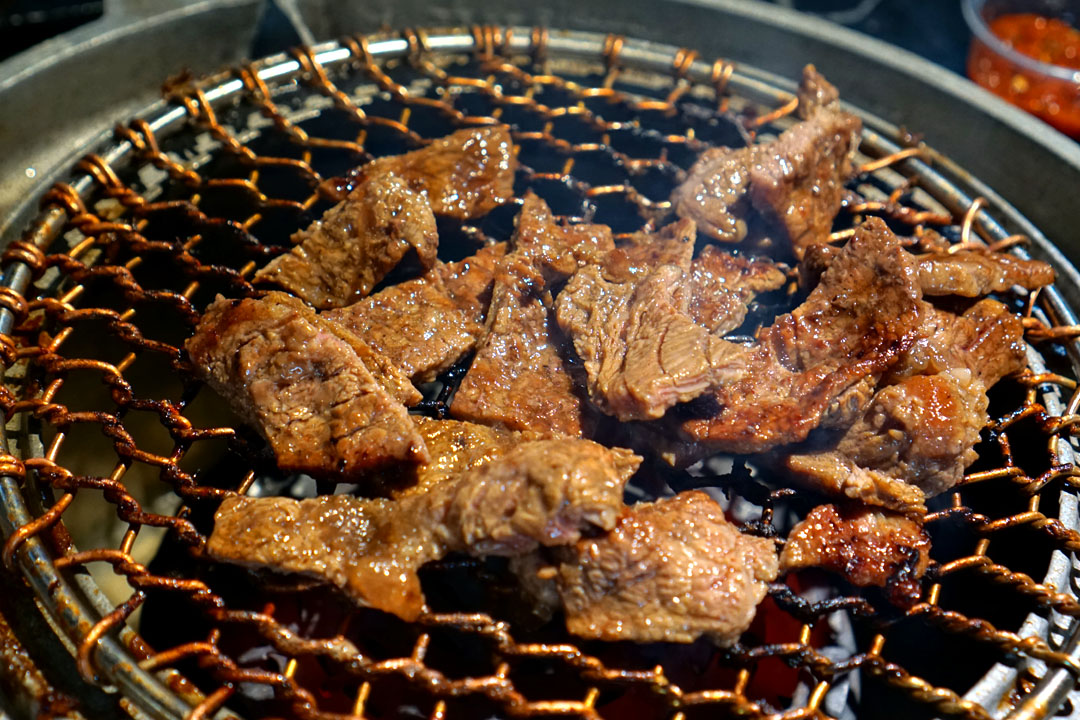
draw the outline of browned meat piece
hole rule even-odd
[[[488,332],[478,346],[475,359],[453,397],[450,410],[455,417],[487,424],[500,423],[511,429],[558,433],[580,437],[590,426],[587,402],[577,391],[579,382],[563,355],[565,342],[545,305],[540,299],[497,280],[489,313]]]
[[[453,420],[437,420],[422,416],[411,416],[431,456],[429,462],[406,468],[393,468],[378,479],[382,481],[385,493],[396,499],[427,491],[433,487],[466,471],[475,469],[503,455],[509,450],[526,441],[545,439],[543,435],[536,433],[512,431],[503,428]]]
[[[721,646],[731,646],[750,625],[757,606],[778,574],[777,556],[772,541],[742,534],[727,521],[720,506],[702,492],[692,491],[652,503],[643,503],[624,510],[613,530],[597,538],[583,539],[571,547],[557,549],[556,586],[565,611],[568,630],[577,636],[613,641],[689,643],[706,634]],[[543,591],[543,586],[527,577],[526,585]]]
[[[990,299],[982,299],[960,316],[931,307],[924,315],[925,319],[912,346],[902,354],[896,365],[890,370],[886,380],[893,382],[917,374],[934,374],[953,368],[967,368],[987,388],[991,387],[1003,377],[1020,371],[1027,365],[1022,320],[1000,302]]]
[[[835,107],[839,104],[839,91],[821,75],[811,63],[804,67],[803,74],[797,95],[799,101],[797,111],[800,117],[804,119],[809,118],[816,109]]]
[[[422,277],[391,286],[355,304],[323,314],[350,329],[398,367],[407,376],[419,382],[429,381],[474,348],[483,331],[483,323],[496,266],[505,252],[505,243],[480,250],[476,255],[456,263],[438,265]]]
[[[271,293],[262,299],[231,300],[220,298],[208,308],[186,348],[197,370],[236,412],[266,437],[282,470],[335,479],[351,479],[373,468],[399,462],[422,462],[428,460],[427,451],[405,409],[372,374],[361,358],[373,352],[351,333],[319,317],[300,300],[281,293]]]
[[[922,591],[919,582],[929,564],[930,538],[920,524],[906,517],[868,508],[838,510],[834,505],[822,505],[813,509],[790,533],[780,556],[780,564],[783,571],[815,567],[839,573],[856,586],[875,586],[885,588],[893,603],[907,607],[918,601]]]
[[[568,277],[583,265],[600,263],[615,248],[609,226],[588,224],[570,225],[558,225],[545,201],[530,190],[525,194],[521,211],[518,216],[513,241],[515,253],[518,257],[527,256],[532,265],[540,271],[546,281]]]
[[[299,244],[287,254],[277,257],[255,274],[255,280],[269,282],[282,287],[320,309],[346,306],[369,294],[373,288],[412,248],[425,268],[435,263],[438,241],[435,220],[426,196],[409,188],[403,178],[388,174],[378,174],[360,184],[340,203],[332,208],[319,220],[292,238]]]
[[[829,495],[848,498],[867,504],[886,508],[907,514],[916,515],[925,514],[925,493],[916,486],[878,471],[859,466],[840,452],[825,452],[791,455],[786,458],[786,466],[798,480]]]
[[[546,546],[575,543],[585,528],[612,529],[622,506],[623,487],[640,460],[625,450],[611,450],[585,440],[560,439],[524,442],[485,464],[467,467],[422,491],[393,500],[362,500],[347,496],[326,496],[300,501],[283,498],[229,497],[220,506],[206,551],[215,559],[255,567],[306,574],[329,582],[344,590],[354,601],[412,620],[422,612],[424,600],[416,572],[425,563],[442,557],[450,551],[481,555],[515,555]]]
[[[517,220],[513,252],[505,258],[497,275],[488,316],[487,334],[479,343],[473,364],[454,395],[450,410],[455,417],[488,424],[500,423],[511,429],[577,435],[585,434],[591,422],[586,401],[579,393],[580,373],[565,360],[566,343],[540,295],[548,282],[570,275],[580,266],[603,259],[613,248],[610,230],[602,225],[557,226],[545,202],[529,192]]]
[[[1041,261],[1021,259],[1010,254],[979,250],[967,250],[951,254],[947,252],[931,253],[918,256],[920,283],[926,296],[955,295],[965,297],[976,297],[995,292],[1004,292],[1017,285],[1032,290],[1051,284],[1055,278],[1055,273],[1049,265]]]
[[[467,219],[483,215],[513,197],[513,185],[516,163],[509,128],[503,125],[461,129],[418,150],[401,155],[380,158],[359,169],[363,177],[378,177],[391,173],[404,179],[415,192],[426,192],[434,214],[461,219]]]
[[[826,241],[842,199],[843,184],[853,171],[852,159],[859,142],[861,123],[858,118],[840,109],[836,91],[809,65],[804,72],[799,113],[803,120],[783,132],[774,142],[738,149],[716,148],[705,151],[690,170],[687,179],[673,192],[672,201],[678,216],[694,219],[702,232],[722,242],[739,242],[746,236],[748,223],[755,211],[785,235],[797,257],[801,257],[807,246]]]
[[[666,264],[636,283],[611,283],[604,280],[598,267],[590,266],[576,273],[557,298],[556,316],[561,327],[571,337],[587,373],[590,400],[601,410],[622,420],[661,418],[668,408],[701,395],[716,383],[714,368],[722,365],[734,347],[712,335],[690,318],[687,306],[690,299],[684,273],[676,266]]]
[[[874,382],[913,341],[922,306],[914,261],[882,221],[872,218],[863,223],[804,303],[759,333],[759,342],[753,347],[732,346],[725,365],[716,369],[725,378],[713,393],[715,403],[710,417],[688,419],[682,425],[683,432],[706,451],[757,452],[805,439],[810,431],[837,414],[847,417],[858,410],[849,405],[864,395],[869,379]]]
[[[696,228],[692,221],[683,219],[667,226],[656,233],[634,233],[626,243],[608,253],[603,260],[603,277],[610,282],[628,282],[642,278],[661,265],[674,265],[685,271],[689,271],[692,261],[696,236]]]
[[[781,134],[777,140],[767,146],[768,151],[759,153],[756,162],[750,167],[749,188],[752,205],[767,218],[774,221],[783,229],[796,257],[801,257],[806,247],[827,241],[834,220],[842,201],[844,182],[854,173],[853,156],[858,147],[862,126],[859,118],[840,109],[836,90],[811,66],[806,66],[800,88],[799,113],[803,120]]]
[[[783,286],[787,276],[770,260],[726,253],[713,246],[706,246],[693,262],[690,277],[693,298],[690,303],[690,311],[694,321],[714,334],[721,335],[739,327],[745,319],[748,303],[759,293],[775,290]]]
[[[733,243],[742,241],[747,235],[747,218],[752,211],[748,194],[751,167],[765,151],[760,145],[737,149],[713,148],[705,150],[690,169],[686,178],[673,192],[671,199],[674,208],[679,217],[690,219],[696,223],[698,230],[719,241]]]
[[[832,449],[812,454],[789,456],[787,466],[807,482],[821,489],[901,511],[918,511],[921,501],[913,503],[913,490],[928,497],[944,492],[961,481],[965,469],[978,457],[973,449],[988,419],[986,390],[1006,374],[1024,368],[1023,328],[1019,318],[995,300],[984,299],[960,316],[932,308],[924,313],[925,320],[914,343],[890,371],[884,387],[876,393],[863,415],[843,434]]]
[[[1056,277],[1052,267],[1041,261],[1021,259],[1010,254],[983,250],[968,250],[951,253],[947,249],[916,255],[919,269],[919,282],[925,296],[953,295],[972,298],[996,292],[1005,292],[1018,285],[1030,291],[1051,284]],[[839,251],[835,246],[818,245],[809,249],[800,264],[800,282],[805,286],[813,285]]]

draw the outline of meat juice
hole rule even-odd
[[[1075,138],[1080,138],[1080,81],[1072,81],[1033,72],[1000,55],[978,39],[974,37],[967,67],[969,77],[981,86]],[[1077,70],[1080,79],[1080,30],[1060,20],[1030,13],[1004,14],[988,23],[993,34],[1014,50],[1043,63]]]

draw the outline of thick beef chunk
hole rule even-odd
[[[926,296],[953,295],[968,297],[977,297],[994,292],[1004,292],[1018,285],[1030,291],[1051,284],[1055,277],[1053,269],[1046,263],[1034,260],[1025,260],[1009,254],[982,250],[966,250],[953,253],[941,252],[929,253],[918,256],[920,283]]]
[[[186,348],[197,370],[236,412],[266,437],[282,470],[344,480],[391,463],[427,461],[427,451],[403,405],[388,392],[386,385],[375,377],[362,358],[374,359],[375,354],[358,338],[336,324],[320,318],[301,301],[281,293],[271,293],[262,299],[231,300],[220,298],[208,308]]]
[[[481,250],[474,256],[455,263],[439,264],[422,277],[391,286],[350,306],[324,313],[363,338],[373,348],[399,367],[403,373],[419,382],[429,381],[473,349],[482,332],[496,266],[505,253],[505,244],[499,244]]]
[[[485,463],[466,465],[420,491],[392,500],[329,496],[306,499],[227,497],[215,516],[215,526],[206,550],[215,559],[249,566],[310,575],[338,586],[357,602],[413,621],[423,609],[424,599],[416,572],[423,564],[455,551],[477,555],[514,555],[534,551],[539,547],[575,543],[586,528],[613,529],[622,505],[623,487],[640,460],[627,451],[607,448],[585,440],[559,439],[525,441]]]
[[[255,274],[256,281],[266,281],[284,288],[320,309],[346,306],[369,294],[376,284],[412,249],[424,267],[430,267],[435,262],[438,242],[435,220],[426,196],[411,189],[402,177],[382,173],[371,176],[354,189],[343,201],[329,210],[323,218],[292,238],[299,244],[290,252],[276,258]]]
[[[826,569],[840,574],[856,586],[875,586],[885,588],[891,600],[898,605],[908,607],[919,599],[921,592],[919,581],[929,565],[930,539],[921,524],[906,517],[868,508],[838,508],[832,505],[822,505],[813,509],[789,534],[780,557],[781,570],[788,571],[813,567]]]
[[[732,331],[743,323],[750,303],[757,294],[778,289],[785,283],[786,276],[777,265],[767,259],[751,258],[745,255],[734,255],[724,252],[713,246],[706,246],[692,263],[690,278],[692,297],[689,307],[691,315],[697,323],[713,333],[719,335]]]
[[[604,258],[613,248],[610,231],[604,226],[556,226],[546,203],[529,193],[518,218],[513,252],[504,259],[496,277],[487,324],[487,333],[479,343],[475,359],[454,396],[450,410],[455,417],[487,424],[502,424],[511,429],[581,435],[590,423],[587,402],[578,388],[582,385],[579,371],[568,363],[566,344],[542,296],[550,283],[567,276],[580,266]]]
[[[812,429],[856,414],[869,394],[867,390],[913,341],[922,306],[914,261],[880,219],[869,219],[858,230],[802,305],[759,333],[759,342],[750,347],[732,345],[716,370],[722,379],[711,394],[712,404],[696,410],[709,416],[687,419],[681,424],[685,436],[706,451],[761,452],[780,445],[804,440]]]
[[[564,609],[568,630],[577,636],[612,641],[689,643],[706,634],[721,646],[731,646],[750,625],[758,605],[779,570],[773,541],[742,534],[726,520],[720,506],[702,492],[692,491],[652,503],[642,503],[624,510],[612,531],[556,550],[555,584]],[[543,591],[543,584],[527,576],[524,585]]]
[[[988,419],[986,390],[1004,376],[1024,368],[1023,328],[1019,318],[998,302],[985,298],[960,317],[934,308],[926,312],[916,340],[889,372],[884,386],[876,392],[864,413],[825,451],[790,456],[787,466],[816,487],[901,511],[918,508],[910,502],[914,490],[931,497],[960,483],[965,469],[978,457],[973,449]]]
[[[470,219],[484,214],[513,197],[513,185],[516,163],[509,128],[503,124],[473,128],[466,128],[434,141],[421,149],[401,155],[380,158],[359,169],[362,177],[377,177],[392,174],[403,178],[413,191],[426,193],[435,214],[460,219]]]
[[[784,132],[774,142],[737,149],[717,148],[706,150],[690,170],[686,180],[673,192],[672,201],[678,216],[693,219],[703,233],[723,242],[739,242],[747,235],[747,223],[758,214],[785,238],[797,257],[801,257],[807,247],[827,240],[833,221],[842,201],[843,184],[853,171],[852,159],[859,142],[861,123],[858,118],[839,109],[836,91],[810,66],[806,67],[800,92],[799,114],[802,120]]]
[[[638,282],[610,283],[603,278],[599,267],[591,266],[578,272],[558,296],[556,312],[559,324],[570,336],[586,370],[590,400],[601,410],[622,420],[661,418],[668,408],[696,397],[707,391],[715,382],[715,367],[723,365],[725,354],[734,348],[694,322],[688,313],[689,287],[684,273],[676,266],[665,264]]]

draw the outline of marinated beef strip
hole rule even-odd
[[[749,189],[752,204],[764,216],[781,227],[796,257],[801,258],[807,247],[827,241],[834,220],[842,203],[845,181],[854,174],[853,158],[859,144],[862,127],[859,118],[840,109],[837,90],[809,64],[805,69],[799,91],[798,114],[802,120],[779,136],[750,168]]]
[[[1021,370],[1025,364],[1022,322],[999,302],[985,298],[960,316],[930,308],[916,340],[895,365],[861,417],[844,433],[830,450],[788,457],[787,466],[817,488],[904,512],[917,511],[920,504],[910,502],[914,493],[931,497],[949,489],[961,481],[965,470],[977,457],[974,448],[988,419],[986,390],[1004,376]]]
[[[1049,285],[1055,280],[1055,274],[1051,266],[1042,261],[1022,259],[1010,254],[985,250],[966,250],[950,253],[947,248],[914,256],[918,264],[920,285],[926,297],[950,295],[971,298],[983,296],[995,292],[1004,292],[1018,286],[1030,291]],[[814,285],[840,249],[827,245],[818,245],[809,250],[800,264],[800,283],[805,286]]]
[[[691,491],[651,503],[641,503],[625,509],[610,532],[553,550],[555,562],[553,582],[544,581],[553,571],[544,567],[537,576],[537,563],[530,558],[512,561],[524,584],[543,601],[553,601],[552,582],[564,609],[567,627],[572,634],[585,638],[615,641],[690,643],[705,634],[722,647],[733,645],[752,622],[757,607],[778,573],[777,555],[771,540],[745,535],[727,521],[720,506],[703,492]]]
[[[726,343],[723,365],[713,366],[720,380],[709,396],[711,402],[692,409],[697,415],[681,422],[682,435],[705,452],[763,452],[777,446],[805,440],[810,431],[822,424],[835,424],[857,416],[880,376],[914,340],[923,307],[915,263],[882,221],[872,217],[860,226],[804,303],[760,332],[757,343],[750,347]]]
[[[604,279],[610,282],[622,283],[644,278],[653,270],[663,265],[674,265],[685,271],[689,271],[692,265],[696,234],[696,228],[692,220],[681,219],[654,233],[639,232],[632,234],[628,240],[604,256],[602,266]]]
[[[292,237],[298,244],[288,253],[277,257],[255,274],[255,281],[265,281],[286,289],[319,309],[342,307],[368,295],[378,282],[403,259],[409,250],[413,250],[423,267],[430,268],[436,261],[438,238],[434,216],[426,195],[410,188],[405,178],[385,173],[370,176],[351,191],[342,202],[332,208],[319,220]]]
[[[556,304],[556,316],[559,324],[570,337],[586,371],[590,399],[599,409],[624,421],[660,418],[670,407],[700,396],[716,383],[715,367],[721,367],[734,347],[695,323],[689,314],[690,293],[685,273],[675,265],[663,265],[638,282],[612,283],[605,280],[599,267],[589,266],[576,273],[559,295]]]
[[[929,564],[930,539],[921,524],[906,517],[871,508],[841,508],[828,504],[816,507],[790,531],[780,556],[780,568],[785,572],[806,568],[821,568],[840,574],[855,586],[874,586],[884,588],[893,604],[907,607],[918,601],[921,591],[919,580],[924,574]]]
[[[580,266],[603,257],[614,248],[608,227],[587,225],[565,227],[556,225],[546,204],[530,192],[526,197],[514,237],[514,251],[507,255],[497,273],[488,315],[486,336],[479,342],[474,360],[452,399],[451,412],[455,417],[485,424],[502,424],[508,428],[579,436],[588,431],[590,420],[587,402],[578,388],[582,385],[578,371],[567,362],[566,341],[555,323],[543,296],[549,285],[567,276]]]
[[[1034,290],[1053,283],[1056,275],[1050,265],[1041,261],[1021,259],[1010,254],[983,250],[966,250],[953,253],[943,252],[929,253],[918,256],[920,283],[926,296],[953,295],[972,298],[996,292],[1004,292],[1015,286],[1020,286],[1027,290]]]
[[[333,495],[307,499],[228,497],[218,510],[207,550],[214,559],[248,566],[309,575],[338,586],[358,604],[390,612],[406,620],[415,620],[425,604],[417,572],[423,564],[455,551],[475,555],[515,555],[534,551],[539,547],[576,543],[585,529],[610,530],[615,526],[622,504],[623,487],[640,460],[627,451],[607,448],[585,440],[558,439],[522,442],[488,463],[468,467],[421,491],[392,500]]]
[[[376,177],[391,174],[403,178],[411,189],[418,193],[425,193],[436,215],[465,220],[483,215],[512,198],[516,162],[509,128],[503,124],[463,129],[432,142],[423,148],[401,155],[379,158],[358,169],[361,178]]]
[[[736,149],[718,148],[706,150],[691,168],[686,179],[673,193],[672,201],[678,216],[695,220],[700,231],[721,242],[739,242],[747,236],[748,223],[755,214],[778,230],[790,245],[796,257],[801,257],[806,247],[826,241],[842,201],[843,184],[853,173],[852,159],[859,142],[861,123],[858,118],[840,109],[836,91],[811,65],[806,67],[800,89],[799,113],[801,121],[785,131],[773,142]]]
[[[186,348],[191,360],[206,381],[247,421],[268,440],[281,470],[343,480],[354,478],[372,469],[390,464],[425,462],[428,458],[426,448],[400,399],[393,397],[364,361],[376,356],[357,336],[318,315],[298,299],[276,291],[261,299],[231,300],[219,297],[205,312]],[[416,401],[420,395],[405,381],[413,396],[406,399]]]
[[[388,287],[352,305],[323,313],[363,338],[371,347],[390,360],[407,376],[418,382],[430,381],[474,348],[482,333],[496,268],[505,253],[505,243],[480,249],[476,255],[454,263],[440,263],[421,277]]]
[[[545,201],[529,190],[524,197],[522,208],[517,218],[513,241],[514,261],[527,260],[542,278],[541,282],[546,286],[566,278],[585,265],[601,263],[615,248],[611,231],[609,226],[594,224],[559,225]]]
[[[739,327],[745,319],[749,304],[758,294],[775,290],[783,286],[787,276],[776,264],[769,260],[727,253],[714,246],[706,246],[692,263],[690,278],[692,293],[690,312],[694,321],[715,335],[722,335]]]

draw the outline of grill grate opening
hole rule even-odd
[[[412,625],[374,611],[356,609],[336,592],[299,580],[215,565],[201,552],[218,502],[228,492],[293,495],[354,490],[278,474],[263,442],[196,380],[179,347],[215,295],[249,296],[254,270],[289,247],[289,235],[320,216],[351,168],[370,158],[403,152],[458,128],[493,121],[511,123],[521,166],[514,187],[519,199],[473,223],[439,222],[441,260],[458,261],[485,243],[509,239],[523,191],[533,189],[567,222],[601,222],[620,234],[658,227],[669,213],[668,194],[703,149],[718,144],[738,146],[779,132],[791,119],[765,121],[787,96],[734,75],[725,61],[691,72],[693,56],[673,52],[670,71],[635,69],[621,59],[622,39],[592,39],[600,50],[588,58],[545,51],[547,33],[517,34],[528,53],[497,53],[477,28],[477,52],[427,51],[420,35],[405,33],[412,54],[391,59],[374,53],[375,39],[349,39],[319,62],[308,50],[290,56],[300,71],[269,72],[272,62],[234,70],[243,89],[210,105],[214,82],[172,88],[170,98],[189,115],[165,132],[139,120],[116,132],[131,152],[111,163],[104,149],[78,163],[87,180],[54,188],[46,205],[67,210],[65,225],[44,251],[22,242],[6,258],[28,263],[35,281],[18,304],[3,408],[21,436],[28,491],[38,487],[55,503],[53,544],[66,574],[87,569],[119,612],[105,615],[103,634],[126,623],[142,635],[124,642],[148,670],[174,669],[188,679],[188,697],[208,712],[223,704],[246,716],[327,717],[342,713],[363,717],[693,717],[854,711],[865,717],[987,716],[986,710],[961,696],[998,660],[1020,668],[1023,683],[1032,657],[1061,666],[1065,656],[1017,634],[1032,615],[1080,612],[1074,596],[1041,583],[1056,554],[1080,548],[1080,534],[1057,519],[1074,479],[1055,448],[1072,436],[1061,406],[1074,387],[1075,369],[1062,344],[1039,344],[1051,376],[1008,379],[991,393],[992,422],[965,484],[931,504],[932,565],[920,603],[904,614],[875,591],[861,591],[821,572],[800,572],[775,583],[740,645],[721,651],[702,641],[689,646],[582,642],[567,634],[559,618],[539,619],[521,599],[504,562],[449,559],[426,567],[421,576],[431,611]],[[725,501],[746,532],[778,538],[823,497],[773,486],[742,458],[712,461],[692,474],[654,464],[631,496],[638,499],[700,486]],[[902,236],[930,227],[956,243],[965,235],[934,170],[909,160],[857,177],[836,229],[842,231],[868,214],[883,216]],[[441,417],[470,357],[428,386],[420,412]],[[784,291],[761,297],[735,336],[747,336],[798,300]],[[1038,330],[1041,311],[1018,296],[1005,298]],[[888,154],[868,137],[866,157]],[[406,266],[385,282],[405,279],[417,271]]]

